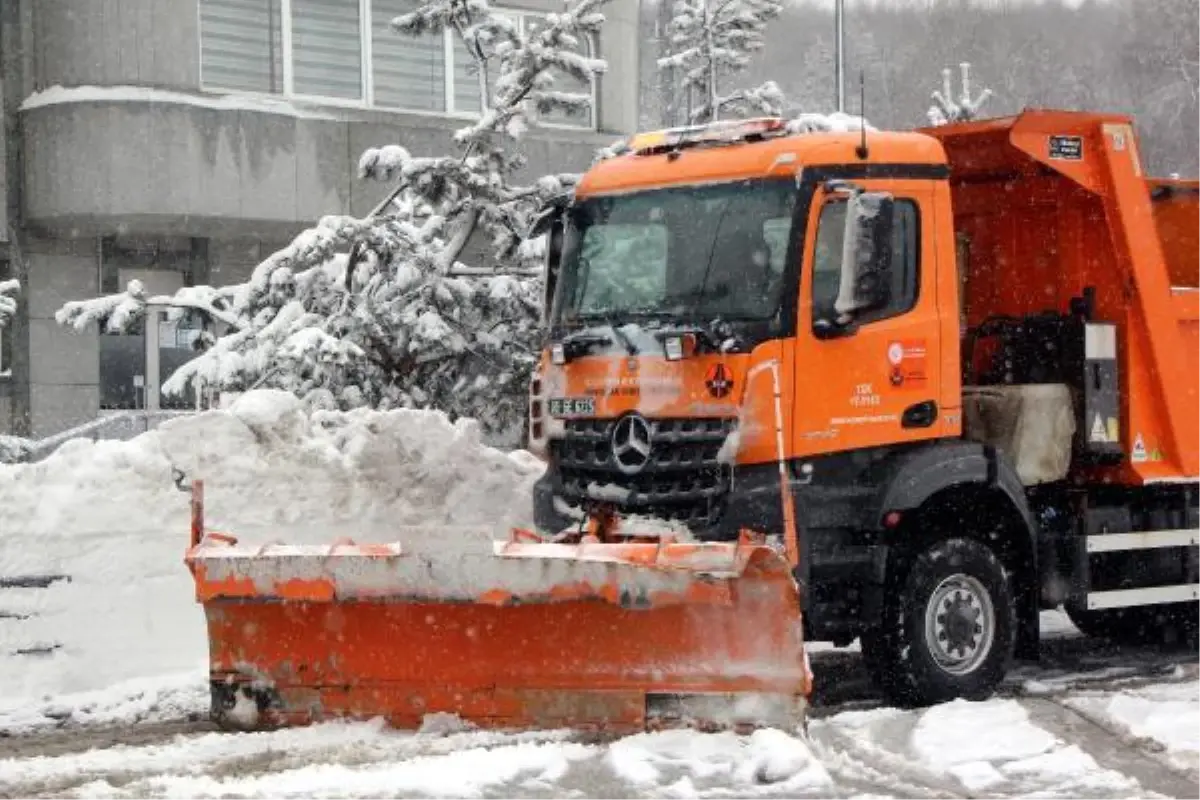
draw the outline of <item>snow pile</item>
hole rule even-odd
[[[971,791],[980,791],[1004,782],[1005,776],[997,767],[997,763],[1044,757],[1060,744],[1054,736],[1030,722],[1024,709],[1012,701],[981,703],[955,701],[931,709],[920,718],[911,735],[911,747],[924,765],[947,772]]]
[[[971,792],[993,790],[1000,785],[1018,782],[1025,786],[1035,785],[1040,790],[1095,792],[1138,785],[1118,772],[1101,768],[1092,757],[1075,745],[1070,745],[1031,721],[1026,710],[1015,700],[994,699],[981,702],[959,700],[933,707],[923,714],[913,729],[910,740],[911,750],[925,767],[949,774]]]
[[[991,701],[982,703],[960,700],[933,707],[921,717],[912,734],[912,748],[924,762],[940,765],[954,765],[984,760],[1032,758],[1053,749],[1057,743],[1056,738],[1030,722],[1024,709],[1014,701]]]
[[[744,738],[729,732],[701,736],[690,730],[674,730],[630,736],[613,743],[606,754],[607,767],[634,787],[665,785],[673,796],[694,796],[697,789],[715,785],[749,787],[768,785],[777,790],[808,790],[832,787],[832,778],[802,740],[777,729],[761,729]]]
[[[126,442],[74,440],[40,463],[0,467],[0,507],[5,508],[3,571],[59,568],[36,549],[22,551],[16,544],[27,538],[39,542],[136,532],[145,537],[166,537],[182,550],[188,528],[190,497],[173,483],[173,468],[181,469],[187,480],[204,479],[208,527],[230,531],[244,540],[282,539],[295,543],[324,543],[346,534],[360,540],[365,532],[381,534],[405,525],[464,525],[498,529],[531,522],[530,487],[543,471],[542,463],[523,451],[507,454],[484,445],[474,421],[451,422],[440,412],[407,410],[302,413],[298,399],[280,390],[258,390],[239,397],[229,408],[170,420],[154,430]]]
[[[812,113],[803,113],[788,122],[786,128],[789,133],[796,134],[827,133],[843,133],[863,130],[872,131],[876,130],[869,122],[862,117],[841,112],[835,112],[830,114]]]
[[[67,575],[46,588],[0,589],[0,657],[1,707],[21,703],[39,708],[41,694],[103,689],[124,680],[202,669],[206,659],[205,622],[183,559],[189,528],[189,495],[175,488],[173,469],[204,480],[207,527],[232,533],[245,542],[329,543],[344,536],[360,541],[395,541],[405,528],[419,527],[433,535],[503,534],[513,525],[530,525],[532,485],[545,467],[528,452],[505,453],[482,445],[478,427],[468,420],[452,424],[439,412],[403,410],[303,413],[293,395],[266,389],[241,396],[229,409],[175,419],[128,442],[72,440],[41,463],[0,466],[0,507],[5,511],[0,536],[0,577]],[[33,649],[43,655],[12,655]]]

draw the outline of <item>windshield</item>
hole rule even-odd
[[[796,191],[792,179],[755,180],[697,187],[690,186],[584,200],[571,212],[553,316],[554,323],[569,326],[599,319],[620,320],[644,316],[683,319],[768,320],[778,309]]]

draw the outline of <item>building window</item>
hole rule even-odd
[[[474,62],[460,38],[449,30],[417,38],[396,33],[389,27],[392,19],[412,9],[411,0],[200,0],[202,85],[208,90],[272,94],[318,99],[391,110],[476,116],[482,112],[479,77]],[[555,91],[591,94],[593,106],[582,114],[549,113],[540,120],[548,124],[595,128],[596,81],[589,86],[564,74],[556,75]],[[534,13],[504,10],[524,32],[533,32],[544,17]],[[597,53],[594,41],[583,43],[588,56]]]
[[[284,89],[282,61],[283,38],[281,0],[201,0],[200,5],[201,47],[201,65],[204,83],[227,90],[269,93],[282,93]]]
[[[363,99],[362,36],[361,4],[358,0],[291,0],[291,49],[294,93],[298,95],[356,100]]]
[[[446,59],[445,36],[428,34],[419,38],[399,35],[390,28],[390,21],[411,8],[411,0],[372,0],[371,44],[374,103],[378,106],[440,112],[447,111],[445,63]]]

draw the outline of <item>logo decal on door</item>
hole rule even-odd
[[[916,388],[923,387],[927,381],[926,354],[926,340],[922,339],[896,340],[889,342],[886,353],[889,366],[889,380],[892,386],[899,387]]]

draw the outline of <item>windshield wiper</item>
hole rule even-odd
[[[609,322],[609,326],[613,332],[620,340],[629,355],[633,356],[639,354],[639,349],[630,337],[619,326],[612,322]]]
[[[565,359],[569,361],[578,356],[585,354],[594,347],[603,347],[612,344],[612,339],[606,335],[582,330],[564,336],[560,343],[563,347]]]
[[[629,355],[636,355],[641,352],[634,341],[618,325],[613,315],[609,314],[594,314],[590,315],[581,315],[576,318],[582,321],[594,320],[602,323],[611,330]],[[604,339],[603,344],[611,344],[611,339],[600,334],[587,334],[582,332],[572,336],[584,336],[599,337]]]

